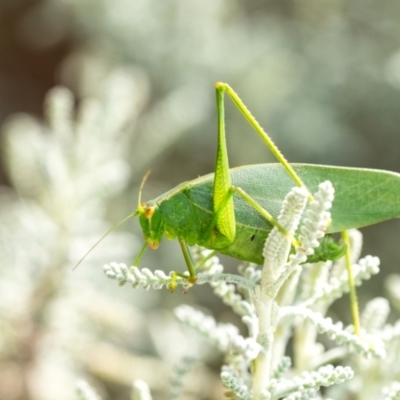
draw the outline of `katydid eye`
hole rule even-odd
[[[149,219],[153,216],[155,211],[155,207],[153,206],[147,206],[144,210],[144,216],[148,219]]]

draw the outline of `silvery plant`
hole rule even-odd
[[[138,241],[132,233],[118,230],[86,260],[88,267],[71,272],[78,260],[109,227],[110,209],[124,209],[124,204],[119,202],[122,194],[136,174],[142,175],[144,166],[177,137],[197,123],[204,113],[204,108],[189,102],[193,94],[182,86],[149,105],[149,84],[145,71],[129,67],[105,66],[98,60],[91,60],[92,71],[97,68],[102,71],[101,79],[86,93],[88,85],[76,97],[67,87],[59,86],[50,90],[44,103],[44,119],[25,114],[12,115],[2,126],[2,151],[3,161],[12,187],[1,187],[0,193],[1,225],[0,258],[2,266],[0,270],[0,364],[0,398],[49,399],[70,399],[75,397],[75,382],[81,374],[79,370],[84,369],[94,376],[107,376],[106,380],[123,386],[131,381],[131,376],[123,378],[116,370],[102,371],[94,357],[103,351],[110,352],[106,358],[116,360],[122,354],[117,345],[111,346],[105,338],[107,330],[115,330],[123,337],[140,337],[142,342],[147,335],[143,315],[138,308],[131,309],[111,292],[99,290],[97,274],[90,267],[111,258],[123,257],[132,258]],[[149,146],[131,164],[130,141],[145,149],[147,140],[151,140],[155,130],[164,134],[156,146]],[[187,118],[180,118],[176,110],[183,105]],[[155,300],[148,297],[147,303],[154,304]],[[129,362],[137,358],[131,356]]]
[[[362,335],[354,334],[351,326],[347,327],[325,316],[331,304],[349,290],[348,278],[343,261],[308,264],[304,264],[308,255],[312,254],[330,219],[329,209],[334,199],[334,190],[329,181],[320,184],[318,191],[300,226],[300,245],[294,254],[290,254],[291,241],[275,228],[267,238],[263,253],[265,260],[262,270],[252,264],[240,265],[236,275],[224,273],[224,267],[215,256],[210,258],[199,275],[196,284],[210,284],[218,297],[240,316],[248,332],[243,336],[237,327],[231,324],[218,323],[210,314],[191,306],[181,305],[174,310],[175,316],[181,323],[208,340],[225,356],[220,376],[228,398],[248,400],[347,398],[352,395],[358,398],[374,398],[391,399],[400,396],[396,379],[398,369],[390,370],[387,353],[389,348],[390,359],[396,354],[398,330],[397,325],[384,325],[389,312],[388,300],[381,298],[374,299],[368,303],[362,315]],[[181,284],[185,291],[191,286],[185,278],[176,276],[172,271],[168,276],[163,271],[112,263],[104,266],[104,271],[109,278],[116,279],[120,285],[128,284],[135,288],[159,290],[166,286]],[[278,222],[293,234],[298,229],[308,196],[307,191],[295,187],[286,197]],[[351,238],[354,278],[357,285],[379,272],[379,258],[370,256],[360,258],[362,239],[360,231],[350,231]],[[185,376],[196,361],[189,352],[178,365],[171,380],[170,399],[185,398],[181,391]],[[143,382],[137,383],[133,390],[134,399],[151,399],[148,388]],[[196,253],[199,258],[207,257],[211,251],[199,248]],[[292,355],[288,357],[288,343],[292,343]],[[366,380],[370,374],[373,378]]]

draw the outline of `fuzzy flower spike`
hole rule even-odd
[[[261,399],[261,395],[271,377],[272,359],[272,347],[274,339],[274,334],[278,319],[279,308],[275,300],[280,288],[285,281],[300,265],[306,261],[308,255],[313,254],[315,248],[319,245],[319,241],[323,236],[330,219],[329,210],[332,204],[334,192],[332,184],[328,181],[320,184],[317,192],[306,213],[299,237],[299,244],[296,248],[295,253],[289,256],[291,245],[291,238],[283,234],[277,228],[273,228],[266,241],[263,254],[265,258],[261,281],[261,285],[257,287],[254,301],[258,318],[258,334],[257,341],[263,350],[259,354],[255,362],[255,373],[253,377],[253,395],[255,399]],[[308,193],[306,189],[294,187],[286,197],[278,221],[291,235],[295,233],[307,203]]]
[[[314,199],[311,203],[305,214],[304,222],[300,230],[300,234],[298,239],[300,244],[295,248],[295,253],[289,256],[291,243],[289,239],[276,229],[273,229],[266,241],[263,254],[265,258],[262,279],[262,285],[263,289],[268,291],[270,296],[275,297],[277,292],[283,283],[287,278],[298,266],[306,261],[308,256],[313,254],[315,248],[319,246],[319,241],[324,235],[327,227],[331,219],[329,209],[331,208],[334,195],[334,189],[331,182],[327,181],[320,184],[318,190],[314,195]],[[305,188],[294,188],[286,197],[278,222],[282,225],[293,235],[298,226],[304,209],[306,204],[308,194]]]

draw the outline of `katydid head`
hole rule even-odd
[[[164,233],[162,212],[158,205],[156,201],[152,200],[147,202],[141,203],[141,197],[144,185],[150,173],[149,169],[142,180],[138,196],[138,206],[137,213],[139,217],[140,224],[147,244],[151,249],[157,249]]]
[[[141,204],[138,206],[140,224],[142,228],[144,236],[149,247],[153,249],[157,249],[164,233],[164,221],[162,211],[158,205],[155,201],[149,201],[149,202]]]

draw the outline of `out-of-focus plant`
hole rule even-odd
[[[196,114],[182,122],[174,116],[174,110],[187,94],[184,90],[174,92],[143,112],[148,100],[148,82],[143,71],[130,68],[115,68],[104,75],[95,92],[76,101],[71,91],[63,87],[56,87],[49,92],[45,105],[45,117],[43,121],[28,115],[14,115],[3,127],[3,153],[9,177],[14,189],[2,188],[0,196],[1,239],[0,244],[0,297],[0,399],[64,399],[71,398],[67,382],[76,380],[79,369],[86,369],[95,375],[102,375],[108,381],[126,382],[122,376],[112,376],[117,372],[107,366],[124,362],[144,373],[144,379],[149,371],[162,371],[162,367],[156,360],[126,356],[116,345],[107,344],[103,341],[109,331],[114,332],[116,342],[123,342],[129,337],[134,337],[134,347],[147,342],[145,325],[141,313],[115,301],[107,291],[101,293],[93,283],[91,266],[96,260],[124,255],[130,259],[137,248],[135,236],[121,230],[108,237],[105,246],[99,246],[92,259],[85,260],[86,268],[71,274],[72,268],[79,258],[109,227],[107,220],[111,204],[127,185],[131,176],[129,143],[137,132],[147,135],[158,122],[176,130],[163,129],[164,138],[157,145],[158,152],[191,124],[196,123]],[[144,162],[152,159],[157,152],[140,156],[138,151],[136,172],[140,172]],[[148,362],[152,367],[142,369],[141,362]]]
[[[107,205],[114,196],[121,192],[128,182],[130,174],[125,151],[128,131],[132,128],[146,101],[147,85],[143,76],[131,70],[114,72],[102,86],[103,93],[96,97],[82,99],[76,108],[73,94],[62,86],[51,90],[46,99],[45,122],[26,115],[13,116],[3,127],[3,147],[6,167],[15,191],[3,188],[1,195],[1,219],[2,235],[0,252],[1,262],[0,284],[2,297],[0,317],[1,329],[1,379],[0,397],[12,399],[51,398],[62,383],[73,377],[74,363],[82,358],[84,345],[91,338],[92,332],[84,328],[86,319],[102,318],[89,302],[107,303],[87,287],[72,285],[70,272],[76,251],[81,251],[108,225],[105,220]],[[111,247],[123,251],[119,244],[132,242],[133,238],[126,234],[120,234],[117,241],[111,240]],[[134,311],[125,311],[135,319]],[[80,314],[73,313],[79,309]]]

